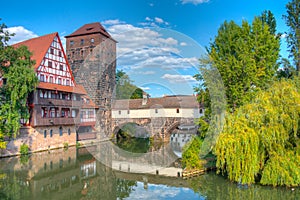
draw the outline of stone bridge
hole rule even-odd
[[[154,137],[155,139],[159,138],[164,140],[162,141],[169,141],[172,131],[181,125],[194,125],[195,123],[195,119],[193,118],[162,117],[158,117],[156,118],[113,118],[112,121],[112,127],[113,133],[115,136],[117,135],[119,130],[125,125],[129,123],[133,123],[137,125],[145,130],[144,132],[148,133],[147,137]],[[143,132],[138,135],[139,133],[134,136],[143,137],[144,137]]]

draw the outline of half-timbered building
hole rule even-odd
[[[76,143],[76,132],[79,127],[81,122],[80,116],[80,111],[82,104],[82,98],[86,93],[85,89],[80,85],[76,84],[69,65],[58,33],[54,33],[27,40],[23,42],[13,45],[17,47],[24,45],[33,53],[31,60],[35,60],[34,68],[39,81],[39,83],[36,89],[30,96],[28,100],[30,115],[30,119],[27,121],[23,121],[23,126],[21,129],[21,137],[23,138],[23,142],[29,144],[31,150],[42,150],[48,148],[54,148],[61,147],[65,144],[71,145]]]

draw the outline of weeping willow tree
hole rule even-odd
[[[224,128],[217,141],[214,151],[217,157],[217,164],[218,171],[228,175],[230,180],[244,184],[250,184],[259,181],[262,185],[284,186],[300,186],[300,133],[299,129],[300,117],[300,84],[299,77],[292,82],[292,80],[284,80],[274,83],[268,90],[259,92],[253,101],[238,108],[234,113],[227,116]]]

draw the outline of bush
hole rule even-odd
[[[70,145],[66,142],[64,142],[63,145],[64,150],[67,150],[69,146]]]
[[[183,151],[182,158],[182,162],[183,168],[192,169],[201,169],[203,166],[200,157],[200,151],[202,143],[202,141],[199,136],[194,136],[191,141],[184,146]]]
[[[28,145],[24,143],[24,145],[23,143],[20,147],[20,153],[21,155],[25,155],[29,154],[29,146]]]

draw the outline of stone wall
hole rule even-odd
[[[1,157],[6,156],[10,156],[19,154],[20,150],[20,146],[23,144],[28,144],[30,152],[42,151],[50,149],[60,148],[64,147],[64,144],[72,145],[76,145],[76,135],[75,126],[62,126],[62,135],[60,135],[59,130],[60,126],[52,126],[48,127],[38,127],[34,128],[30,127],[24,127],[20,129],[20,134],[14,139],[8,141],[6,149],[1,150]],[[50,134],[51,129],[52,131],[52,138]]]

